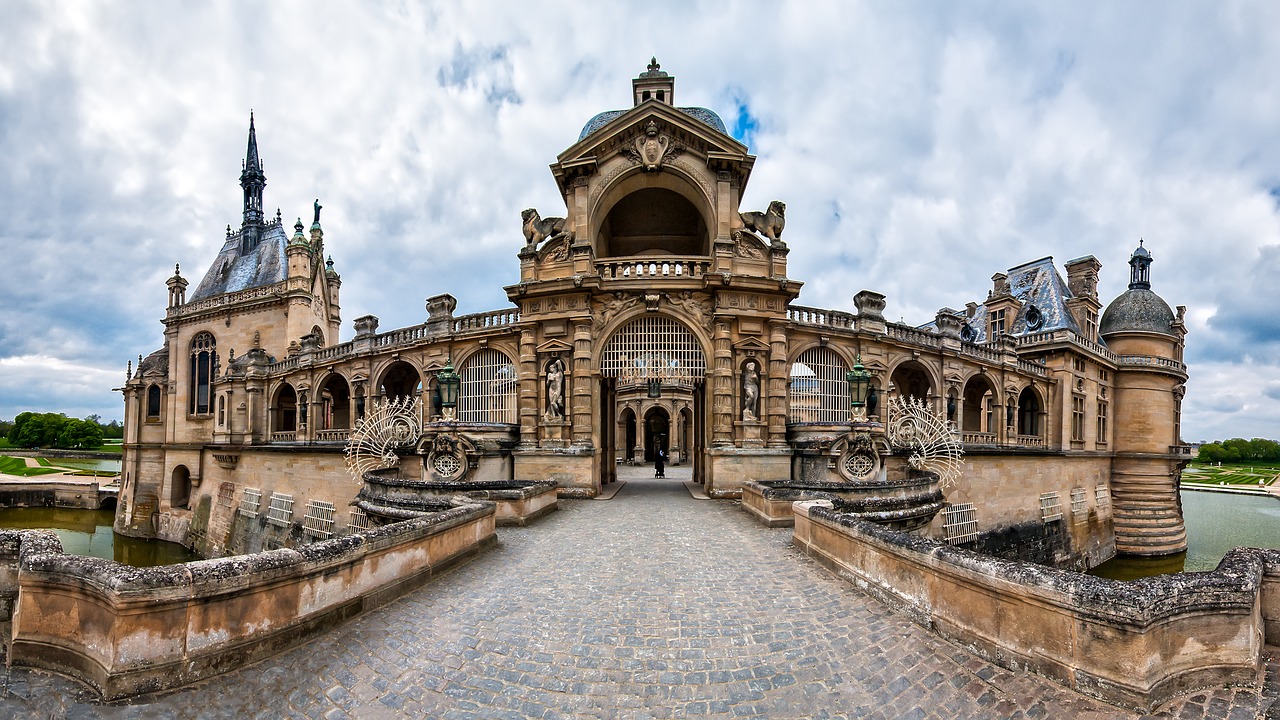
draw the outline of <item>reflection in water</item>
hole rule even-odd
[[[137,567],[145,567],[174,564],[198,560],[198,556],[179,544],[161,541],[132,538],[114,533],[112,529],[113,515],[112,510],[95,510],[60,508],[0,508],[0,529],[49,529],[57,534],[66,553],[107,559]]]
[[[1209,571],[1215,569],[1224,555],[1234,547],[1280,548],[1280,499],[1270,496],[1232,494],[1185,490],[1181,493],[1187,534],[1188,548],[1187,553],[1159,558],[1118,557],[1091,570],[1089,574],[1120,580],[1127,580],[1182,571]]]

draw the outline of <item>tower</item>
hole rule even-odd
[[[1110,303],[1102,317],[1098,331],[1107,345],[1116,355],[1114,444],[1115,448],[1111,484],[1117,552],[1134,555],[1163,555],[1186,550],[1185,529],[1178,492],[1181,469],[1187,459],[1176,453],[1182,388],[1188,376],[1181,361],[1184,327],[1166,302],[1150,289],[1151,253],[1141,243],[1129,260],[1131,271],[1129,289]]]
[[[239,180],[243,190],[243,217],[241,237],[241,253],[245,254],[253,250],[261,238],[261,227],[264,223],[263,202],[263,192],[266,181],[258,151],[253,114],[251,111],[250,125],[248,137],[246,155]]]

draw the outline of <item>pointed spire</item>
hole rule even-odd
[[[246,171],[261,170],[259,154],[257,145],[255,124],[253,111],[251,109],[251,114],[245,165]]]
[[[264,221],[262,197],[266,181],[258,149],[254,116],[251,110],[251,115],[246,154],[240,179],[244,194],[243,224],[245,228],[261,226]],[[259,233],[249,232],[244,239],[242,252],[248,252],[256,246]]]

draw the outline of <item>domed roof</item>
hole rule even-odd
[[[707,125],[723,134],[728,134],[726,127],[718,114],[709,109],[701,107],[676,107],[677,110]],[[605,111],[593,116],[584,126],[579,136],[580,141],[630,110],[631,109]]]
[[[1150,332],[1174,336],[1174,332],[1171,325],[1175,319],[1174,313],[1163,299],[1148,288],[1131,288],[1111,302],[1103,313],[1099,327],[1101,336],[1123,332]]]

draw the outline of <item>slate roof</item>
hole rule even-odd
[[[187,301],[190,302],[227,293],[274,284],[286,280],[287,264],[285,250],[288,239],[283,226],[273,223],[263,227],[262,236],[257,246],[244,255],[240,254],[240,232],[228,237],[222,249],[197,287]]]
[[[1023,304],[1012,324],[1006,324],[1006,332],[1015,336],[1019,336],[1062,329],[1069,329],[1079,334],[1083,334],[1066,305],[1066,301],[1074,296],[1054,266],[1052,257],[1047,257],[1008,269],[1009,293]],[[972,318],[965,318],[965,311],[954,311],[973,331],[972,335],[964,334],[965,339],[975,343],[984,343],[990,340],[987,336],[987,305],[983,304],[978,305]],[[920,327],[926,329],[936,329],[936,322],[931,322]]]
[[[1104,336],[1114,333],[1130,331],[1159,333],[1174,336],[1172,325],[1175,315],[1166,302],[1150,289],[1142,288],[1131,288],[1116,298],[1104,311],[1099,326],[1100,334]]]
[[[701,107],[678,107],[677,110],[709,126],[723,134],[728,135],[726,127],[718,114],[709,109]],[[580,141],[622,115],[635,109],[629,108],[624,110],[614,110],[602,112],[591,118],[583,128],[578,139]]]

